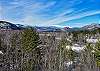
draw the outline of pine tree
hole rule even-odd
[[[96,59],[97,66],[99,66],[100,68],[100,40],[99,40],[96,45],[94,51],[96,52],[94,52]]]
[[[39,36],[37,32],[32,28],[28,27],[28,28],[23,30],[21,36],[21,47],[23,50],[23,70],[29,71],[33,71],[31,70],[36,71],[37,71],[38,67],[37,69],[39,63],[38,60],[39,62],[38,56],[38,52],[41,50],[37,50],[37,47],[39,43]]]
[[[38,46],[39,41],[39,37],[35,30],[32,28],[28,28],[24,30],[23,29],[22,36],[22,40],[21,41],[22,45],[22,49],[24,49],[27,53],[27,51],[31,51]]]

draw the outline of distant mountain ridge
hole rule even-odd
[[[87,25],[79,28],[75,27],[76,28],[70,28],[69,30],[65,30],[71,32],[73,31],[77,31],[75,32],[79,31],[83,31],[87,30],[88,31],[92,31],[98,29],[100,29],[100,24],[92,23],[94,24]]]
[[[61,29],[57,27],[51,26],[47,27],[43,27],[33,26],[35,27],[31,26],[26,26],[19,24],[15,24],[8,22],[4,21],[0,21],[0,29],[6,29],[19,30],[24,29],[30,27],[34,28],[39,32],[46,32],[51,31],[49,32],[57,31],[61,31]]]
[[[32,28],[34,28],[39,32],[55,32],[66,31],[70,32],[71,31],[79,31],[84,30],[82,31],[87,30],[92,30],[100,28],[100,24],[98,24],[94,23],[94,24],[84,26],[80,28],[75,27],[77,28],[70,28],[66,26],[66,27],[61,28],[53,26],[45,27],[41,27],[35,26]],[[0,21],[0,29],[6,29],[19,30],[24,29],[29,27],[33,27],[31,26],[26,26],[19,24],[15,24],[4,21]]]
[[[42,32],[46,32],[51,31],[49,32],[57,31],[55,32],[62,31],[61,28],[56,27],[52,26],[46,27],[40,27],[36,26],[34,27],[37,31]]]

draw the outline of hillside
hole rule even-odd
[[[9,29],[16,30],[20,28],[18,27],[14,24],[4,21],[0,21],[0,29]]]

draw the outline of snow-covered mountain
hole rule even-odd
[[[83,28],[82,26],[82,29],[91,30],[100,28],[100,24],[92,23],[94,24],[84,26]]]
[[[79,28],[75,27],[76,28],[71,28],[68,30],[66,31],[72,32],[73,31],[77,31],[75,32],[79,31],[83,31],[87,30],[88,31],[92,31],[96,29],[100,29],[100,24],[95,23],[93,24],[84,26]]]
[[[14,24],[4,21],[0,21],[0,29],[11,29],[16,30],[21,28],[18,27]]]
[[[27,27],[25,26],[20,24],[16,24],[16,26],[20,29],[25,29]]]
[[[26,26],[19,24],[15,24],[8,22],[4,21],[0,21],[0,29],[6,29],[19,30],[31,27],[36,29],[37,31],[42,32],[49,32],[47,31],[51,32],[56,31],[61,31],[61,28],[56,27],[52,26],[46,27],[42,27],[34,26],[36,27],[32,26]]]
[[[84,30],[82,31],[87,30],[91,30],[98,29],[99,28],[100,30],[100,24],[94,24],[96,23],[89,25],[84,26],[80,28],[75,27],[77,28],[70,28],[66,26],[67,27],[61,28],[53,26],[45,27],[41,26],[43,27],[35,26],[34,27],[32,26],[26,26],[19,24],[15,24],[8,22],[4,21],[0,21],[0,29],[8,29],[19,30],[24,29],[30,27],[36,28],[35,29],[39,32],[53,32],[66,31],[70,32],[73,31],[79,31]]]

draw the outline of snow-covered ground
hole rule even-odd
[[[68,49],[71,49],[71,47],[72,46],[68,45],[67,44],[66,49],[70,50]]]
[[[73,44],[72,46],[68,45],[65,47],[68,49],[72,49],[74,51],[79,52],[83,50],[84,50],[85,46],[85,45]],[[98,42],[98,39],[86,39],[87,42],[90,43],[94,44]]]
[[[66,49],[72,49],[74,51],[79,52],[83,50],[84,50],[85,46],[81,46],[77,44],[75,44],[71,46],[69,45],[66,46]]]
[[[72,50],[75,51],[79,52],[83,50],[84,50],[85,46],[81,46],[77,44],[75,44],[72,46]]]
[[[98,42],[98,39],[87,39],[85,40],[89,43],[94,43]]]
[[[2,50],[1,52],[0,50],[0,54],[3,54]]]
[[[73,61],[68,61],[70,62],[65,62],[64,64],[69,67],[69,66],[73,64]]]

